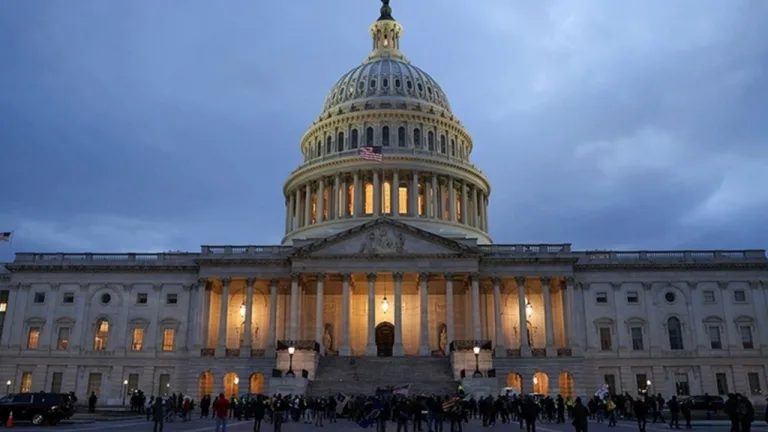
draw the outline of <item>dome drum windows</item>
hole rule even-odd
[[[401,88],[401,83],[400,79],[396,78],[395,81],[395,88],[397,89]]]
[[[367,147],[372,147],[374,144],[374,131],[373,127],[368,127],[366,130],[366,139],[365,143]]]
[[[332,151],[332,139],[331,135],[328,135],[326,138],[326,147],[325,152],[326,154],[330,154]]]
[[[337,151],[339,152],[343,152],[344,150],[344,132],[340,132],[338,133],[337,142]]]
[[[359,140],[359,132],[357,129],[353,129],[351,135],[350,149],[356,149],[358,148]]]
[[[398,147],[406,147],[406,135],[405,128],[403,127],[399,127],[398,130]]]
[[[384,88],[388,88],[389,86],[389,82],[387,78],[384,78],[382,81],[382,87]]]
[[[389,127],[387,126],[383,126],[382,128],[382,132],[381,145],[384,147],[388,147],[390,143],[389,138],[390,138],[389,133]]]
[[[375,89],[377,84],[377,81],[374,79],[373,78],[370,82],[369,87],[370,85],[370,89]]]
[[[455,139],[451,139],[451,155],[452,157],[456,157],[456,144]]]
[[[421,132],[419,128],[415,128],[413,131],[413,137],[414,147],[418,149],[422,148],[421,147]]]
[[[447,154],[447,149],[446,136],[442,134],[440,136],[440,153],[445,154]]]
[[[433,131],[428,131],[428,136],[427,134],[428,140],[428,150],[430,151],[434,151],[435,149],[435,135]]]

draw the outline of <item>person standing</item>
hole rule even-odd
[[[646,428],[648,411],[648,405],[640,398],[634,399],[633,408],[634,414],[636,418],[637,423],[639,432],[646,432]]]
[[[213,404],[213,409],[216,423],[215,428],[215,432],[226,432],[227,428],[227,420],[230,407],[229,401],[225,397],[223,393],[220,393],[218,397]]]
[[[575,432],[588,432],[588,425],[589,411],[586,406],[584,406],[580,397],[577,397],[573,406],[572,411],[572,423],[575,428]]]
[[[153,432],[163,432],[165,412],[163,401],[162,398],[158,396],[154,401],[151,409],[152,413],[153,423],[154,423]]]

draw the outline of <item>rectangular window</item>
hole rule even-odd
[[[128,384],[127,386],[128,396],[132,395],[135,391],[140,390],[138,389],[139,381],[139,374],[129,374],[128,377]]]
[[[37,304],[41,304],[45,302],[45,297],[46,297],[45,293],[42,293],[38,292],[34,294],[34,303]]]
[[[146,293],[137,293],[136,304],[148,304],[148,294]]]
[[[90,396],[92,393],[96,395],[97,398],[101,396],[102,374],[100,373],[90,373],[88,379],[88,390],[87,394]]]
[[[30,372],[23,372],[21,380],[20,391],[20,393],[30,393],[32,388],[32,373]]]
[[[630,330],[631,333],[633,350],[638,351],[642,351],[644,348],[642,331],[642,327],[632,327]]]
[[[0,313],[2,313],[6,312],[7,308],[7,302],[0,302]]]
[[[163,330],[163,345],[162,350],[166,352],[173,351],[174,345],[175,333],[175,329],[167,328]]]
[[[716,384],[718,395],[725,395],[729,394],[728,387],[727,377],[725,373],[716,373],[715,376],[716,380]]]
[[[57,344],[57,350],[66,350],[68,346],[68,341],[70,333],[70,329],[67,327],[62,327],[58,329]]]
[[[611,395],[615,395],[617,393],[618,389],[616,388],[616,384],[615,375],[611,374],[605,374],[604,377],[604,382],[608,387],[609,391]]]
[[[734,301],[740,303],[746,302],[746,294],[744,290],[735,290],[734,293]]]
[[[688,380],[688,373],[675,373],[676,395],[679,396],[690,396],[690,388]]]
[[[752,335],[751,326],[743,325],[739,327],[742,344],[744,349],[753,349],[754,347]]]
[[[50,392],[53,393],[62,393],[62,388],[63,374],[62,372],[55,372],[52,374]]]
[[[703,292],[703,297],[704,303],[715,303],[715,295],[714,291],[709,291],[709,290]]]
[[[635,304],[639,303],[639,297],[638,292],[634,291],[631,291],[627,293],[627,303],[630,304]]]
[[[70,292],[68,292],[63,294],[62,303],[65,304],[73,304],[74,302],[75,297],[74,293]]]
[[[596,302],[599,304],[607,304],[608,302],[608,296],[606,292],[597,292],[596,295]]]
[[[31,327],[29,330],[28,336],[27,349],[33,350],[38,348],[40,333],[41,330],[40,327]]]
[[[722,349],[722,343],[721,339],[720,326],[708,326],[708,332],[710,341],[710,345],[711,349],[719,350]]]
[[[644,393],[647,391],[648,383],[647,375],[645,374],[636,374],[636,385],[639,393]]]
[[[169,305],[176,305],[178,302],[178,294],[173,293],[169,293],[166,297],[166,304]]]
[[[753,373],[747,373],[748,383],[750,390],[751,395],[757,396],[762,394],[760,378],[758,373],[751,372]]]
[[[132,334],[132,340],[131,351],[141,351],[143,346],[144,328],[134,328]]]
[[[164,397],[169,396],[170,392],[170,374],[161,374],[159,377],[158,390],[158,394]]]
[[[601,350],[606,351],[612,351],[611,329],[607,327],[600,327],[599,330],[600,342]]]

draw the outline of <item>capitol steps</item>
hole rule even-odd
[[[373,395],[376,388],[395,387],[410,384],[410,394],[446,394],[455,392],[457,386],[452,375],[450,357],[322,357],[314,380],[310,382],[308,393],[314,396],[325,396],[340,393]]]

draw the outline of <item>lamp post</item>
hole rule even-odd
[[[6,382],[6,396],[8,396],[10,392],[10,387],[12,383],[11,379]]]
[[[165,396],[167,397],[170,391],[169,388],[170,390],[170,383],[167,383],[166,386],[166,392]]]
[[[128,381],[126,378],[123,382],[123,396],[122,405],[125,406],[126,402],[127,389]]]
[[[388,311],[390,305],[385,295],[381,303],[381,309],[385,315]]]
[[[289,369],[286,374],[286,376],[291,377],[295,377],[295,373],[293,371],[292,367],[293,357],[295,353],[295,347],[291,345],[288,349],[289,357]]]
[[[647,395],[652,384],[652,382],[649,378],[646,382],[646,387],[645,392]]]
[[[475,370],[473,374],[473,378],[478,378],[482,377],[482,374],[479,369],[479,355],[481,348],[478,346],[473,347],[473,349],[475,357],[476,362],[475,360],[476,365]]]
[[[235,397],[238,393],[239,395],[239,381],[240,383],[239,377],[236,376],[233,380],[234,386],[235,387],[232,396]]]

